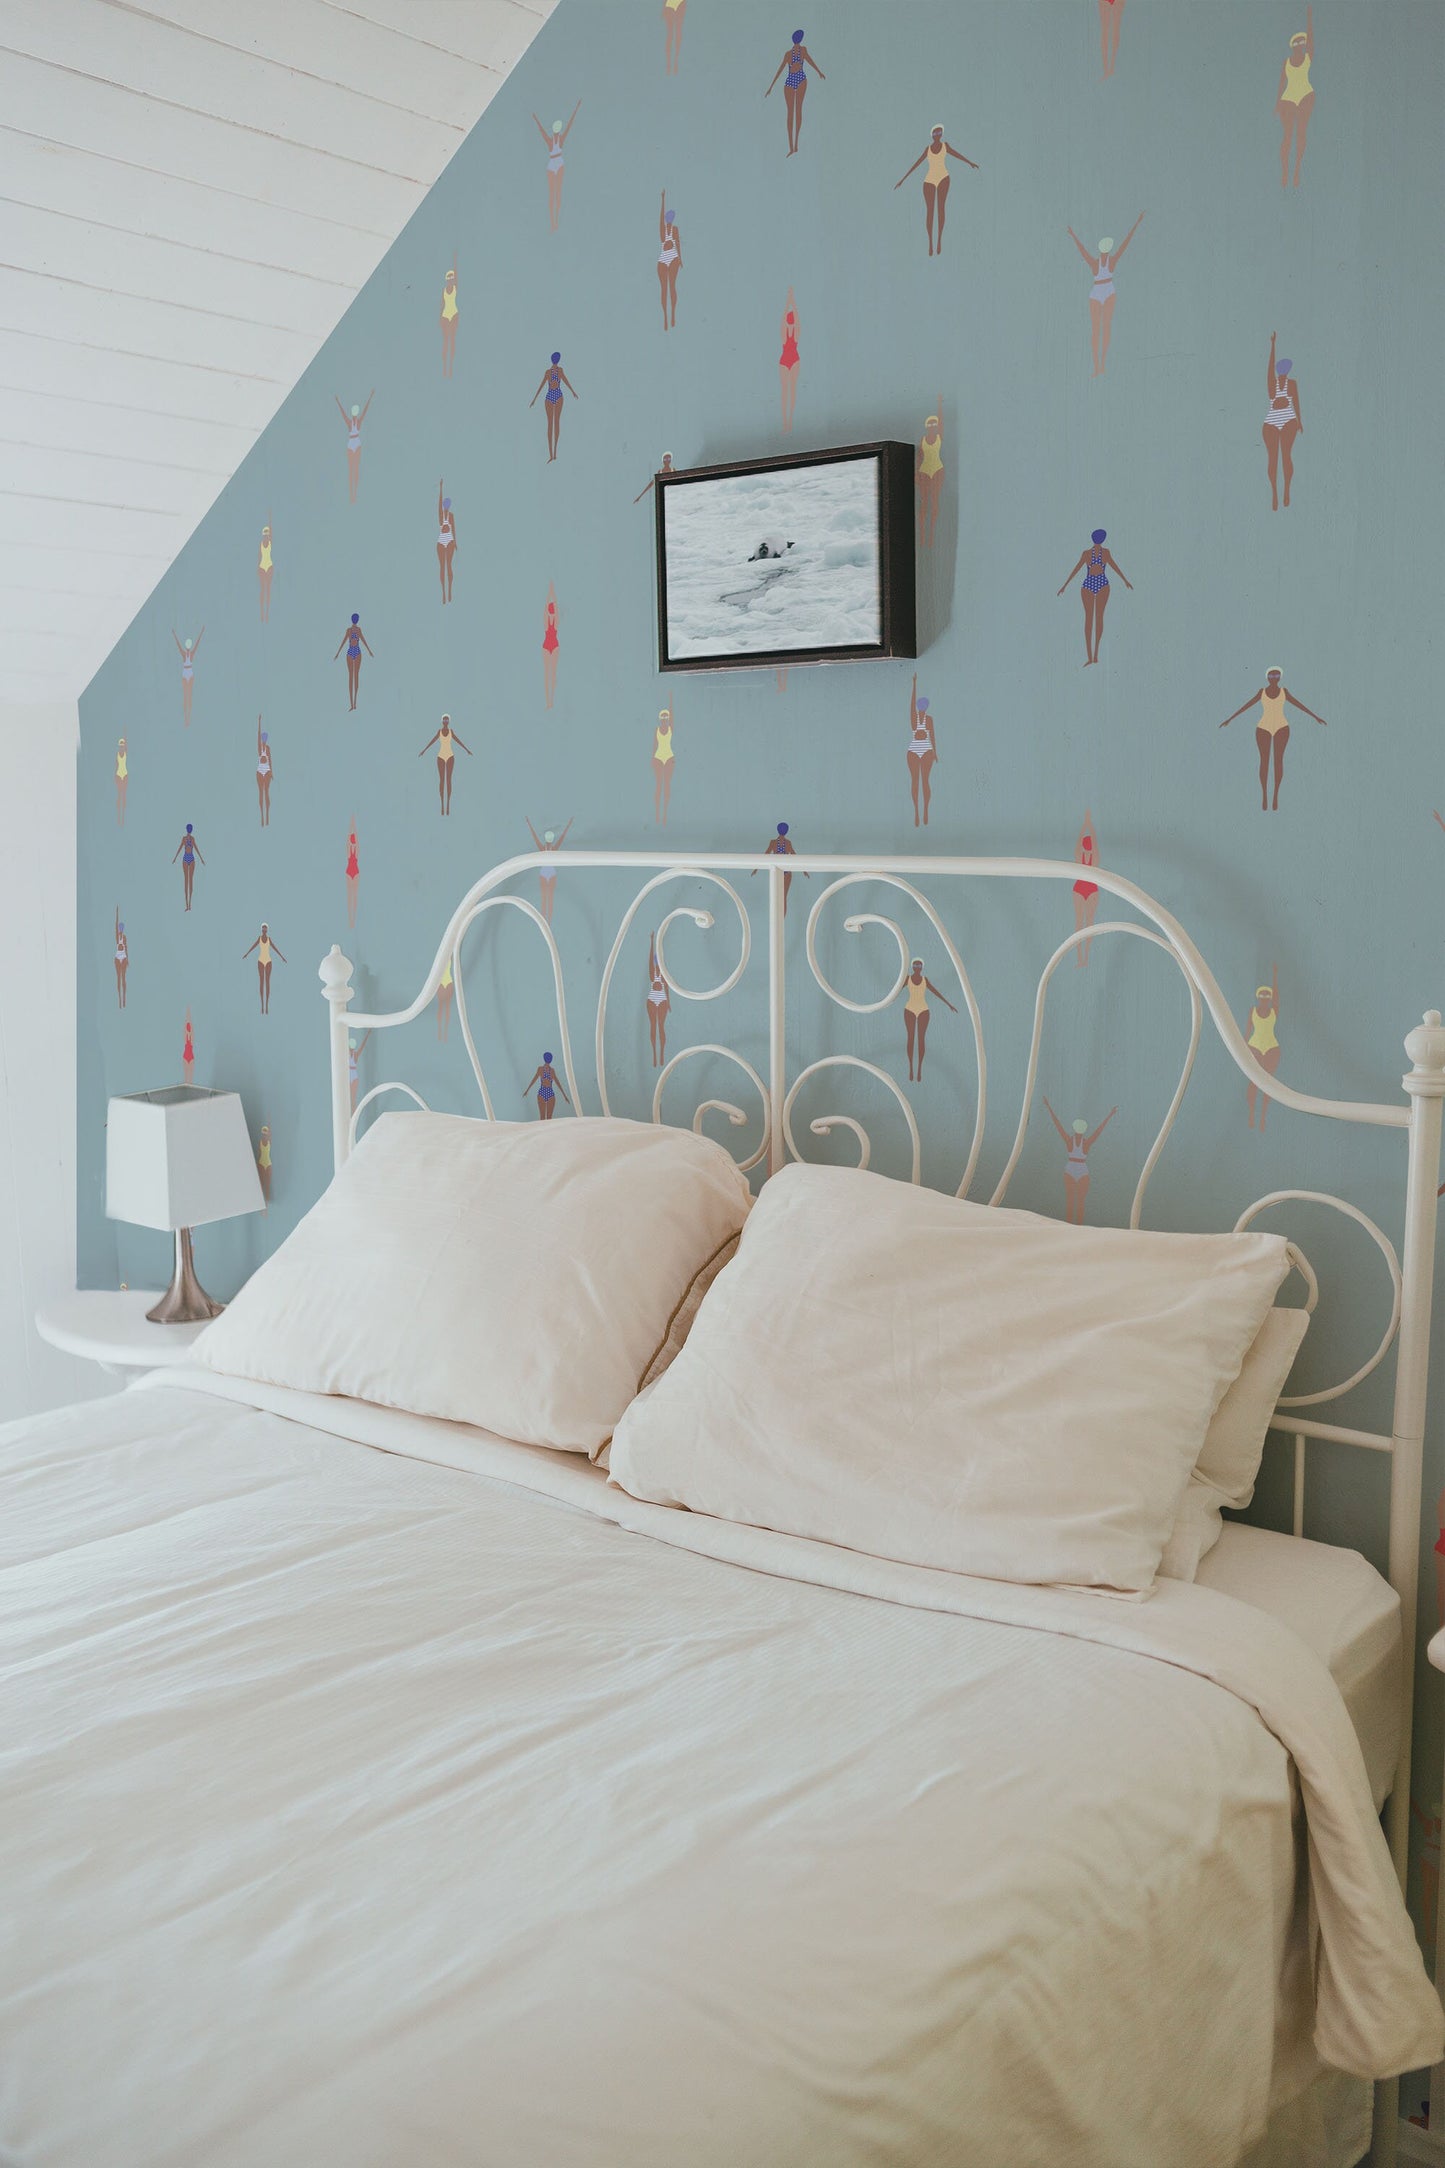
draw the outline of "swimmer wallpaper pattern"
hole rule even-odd
[[[1395,1093],[1403,1031],[1445,992],[1445,848],[1430,811],[1445,804],[1434,625],[1444,556],[1441,402],[1421,393],[1445,344],[1445,276],[1410,207],[1436,202],[1445,65],[1435,0],[1286,1],[840,0],[784,18],[769,0],[563,0],[81,699],[78,1247],[82,1285],[164,1284],[166,1239],[104,1218],[105,1098],[186,1078],[239,1090],[267,1170],[268,1212],[202,1231],[202,1276],[224,1296],[289,1232],[329,1176],[325,1011],[314,967],[333,940],[353,958],[359,1005],[410,999],[448,910],[478,871],[542,838],[558,870],[516,891],[553,929],[580,1009],[630,900],[567,870],[570,845],[1036,852],[1079,863],[1079,879],[1024,898],[937,899],[979,989],[992,1069],[982,1178],[1001,1168],[1026,1066],[1037,972],[1059,942],[1016,1201],[1117,1223],[1180,1075],[1188,1005],[1156,952],[1110,933],[1087,869],[1105,863],[1138,879],[1202,939],[1262,1063],[1254,1109],[1235,1070],[1204,1057],[1148,1196],[1153,1225],[1221,1225],[1269,1189],[1330,1186],[1397,1225],[1398,1162],[1376,1136],[1328,1136],[1265,1101],[1272,1073],[1352,1097]],[[916,446],[919,659],[689,678],[682,711],[655,663],[654,472],[892,437]],[[820,958],[856,1014],[800,990],[808,893],[793,886],[787,928],[798,1040],[879,1063],[918,1115],[927,1179],[956,1183],[977,1098],[970,1026],[939,933],[908,916],[923,984],[883,1003],[886,935],[820,930]],[[537,924],[507,909],[474,928],[459,979],[502,1106],[529,1120],[597,1107],[591,1052],[564,1070],[549,964]],[[681,889],[636,916],[618,967],[607,1059],[614,1108],[649,1111],[656,1053],[729,1037],[731,999],[700,1008],[680,988],[716,983],[726,928],[664,923]],[[1369,1240],[1308,1206],[1289,1224],[1321,1271],[1323,1307],[1300,1364],[1304,1388],[1372,1349],[1379,1328]],[[449,982],[408,1034],[355,1038],[353,1097],[400,1072],[442,1108],[473,1104]],[[1317,1528],[1378,1555],[1384,1514],[1367,1477],[1322,1453]],[[846,1104],[895,1168],[906,1144],[896,1103],[856,1072],[834,1071],[798,1115]],[[705,1097],[703,1056],[665,1086],[670,1120]],[[1445,1359],[1436,1362],[1431,1487],[1445,1480]],[[1422,1693],[1420,1768],[1438,1767],[1438,1697]],[[1331,1307],[1330,1269],[1361,1274],[1359,1315]],[[1268,1463],[1258,1511],[1279,1519],[1287,1477]],[[843,1131],[812,1140],[819,1156],[856,1154]]]

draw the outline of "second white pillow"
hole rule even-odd
[[[1234,1379],[1288,1269],[1285,1240],[1265,1234],[1195,1236],[1072,1228],[1032,1215],[970,1204],[854,1170],[791,1166],[765,1185],[733,1260],[715,1282],[675,1363],[617,1424],[610,1451],[611,1479],[633,1495],[928,1566],[998,1578],[1139,1592],[1149,1587],[1215,1408]]]

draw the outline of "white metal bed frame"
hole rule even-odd
[[[507,887],[524,874],[634,871],[648,876],[622,918],[601,974],[593,1023],[600,1111],[607,1114],[606,1029],[611,984],[627,936],[646,897],[677,880],[701,882],[729,901],[739,921],[739,960],[715,986],[690,988],[665,967],[665,934],[679,918],[709,929],[714,914],[695,903],[679,904],[660,917],[655,935],[659,967],[674,1000],[708,1002],[726,996],[744,976],[752,948],[751,915],[729,876],[765,876],[768,983],[767,1077],[732,1048],[712,1042],[685,1047],[665,1061],[653,1090],[652,1119],[660,1122],[664,1087],[678,1066],[704,1053],[727,1060],[745,1072],[763,1111],[763,1143],[739,1165],[776,1167],[801,1156],[791,1118],[801,1085],[825,1069],[858,1069],[882,1083],[902,1111],[912,1146],[912,1181],[920,1179],[920,1137],[913,1109],[894,1077],[852,1054],[821,1055],[788,1080],[784,876],[813,875],[827,880],[808,912],[804,942],[810,974],[831,1002],[858,1015],[884,1010],[900,998],[915,948],[896,921],[867,908],[843,919],[848,933],[878,927],[897,942],[898,974],[878,1000],[855,1001],[831,986],[817,958],[817,924],[834,896],[861,886],[900,891],[926,918],[956,977],[973,1032],[979,1086],[972,1138],[958,1194],[965,1196],[977,1168],[987,1113],[987,1063],[982,1021],[965,963],[920,881],[1021,880],[1074,884],[1076,862],[1004,857],[772,855],[557,850],[509,858],[474,883],[454,909],[421,989],[407,1007],[386,1013],[352,1012],[351,961],[334,945],[319,970],[330,1011],[330,1076],[334,1164],[346,1161],[365,1107],[389,1091],[426,1103],[404,1082],[379,1083],[352,1108],[348,1040],[354,1029],[383,1030],[413,1021],[432,999],[450,962],[459,1023],[487,1119],[495,1118],[491,1094],[468,1021],[461,965],[462,942],[474,921],[496,908],[514,909],[537,926],[553,970],[562,1072],[578,1115],[584,1111],[573,1062],[561,957],[549,922],[535,905]],[[1022,1152],[1032,1109],[1047,991],[1056,968],[1081,943],[1122,936],[1144,939],[1174,957],[1189,993],[1192,1028],[1179,1082],[1135,1188],[1129,1225],[1138,1226],[1148,1182],[1174,1124],[1193,1070],[1205,1009],[1235,1066],[1276,1104],[1334,1121],[1406,1132],[1406,1210],[1400,1251],[1368,1215],[1330,1192],[1284,1190],[1260,1198],[1239,1217],[1243,1228],[1268,1207],[1298,1201],[1329,1205],[1364,1226],[1382,1253],[1393,1294],[1389,1320],[1377,1349],[1351,1376],[1325,1389],[1280,1398],[1273,1427],[1294,1437],[1294,1533],[1302,1534],[1308,1440],[1326,1440],[1390,1456],[1388,1579],[1400,1598],[1403,1639],[1399,1758],[1386,1815],[1389,1842],[1403,1889],[1407,1865],[1423,1450],[1445,1075],[1445,1025],[1433,1010],[1405,1038],[1404,1102],[1349,1102],[1307,1094],[1260,1070],[1200,949],[1167,910],[1134,883],[1097,865],[1088,871],[1098,890],[1132,907],[1141,920],[1107,920],[1079,930],[1057,945],[1038,979],[1028,1066],[1013,1147],[990,1202],[1002,1203]],[[1342,1398],[1382,1363],[1393,1344],[1397,1362],[1389,1433],[1329,1423],[1300,1411]],[[1395,2159],[1397,2083],[1378,2087],[1374,2160],[1382,2168]],[[855,1138],[865,1167],[872,1149],[866,1129],[853,1116],[835,1113],[812,1120],[815,1135],[846,1128]],[[728,1100],[706,1099],[694,1112],[695,1129],[713,1112],[742,1127],[747,1115]],[[1319,1291],[1305,1263],[1311,1308]]]

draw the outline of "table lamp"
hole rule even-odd
[[[198,1283],[193,1263],[192,1232],[194,1226],[263,1209],[263,1197],[241,1101],[237,1093],[181,1086],[109,1099],[107,1118],[106,1209],[107,1217],[175,1233],[175,1264],[171,1286],[146,1316],[156,1323],[189,1323],[216,1317],[222,1309]]]

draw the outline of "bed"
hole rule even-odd
[[[1386,1798],[1395,1867],[1403,1862],[1424,1379],[1445,1041],[1436,1019],[1412,1040],[1408,1107],[1279,1100],[1407,1132],[1409,1203],[1390,1333],[1397,1370],[1394,1429],[1376,1437],[1282,1407],[1303,1487],[1307,1439],[1331,1435],[1392,1456],[1390,1579],[1347,1550],[1231,1524],[1190,1582],[1158,1582],[1145,1603],[970,1578],[632,1499],[588,1459],[363,1400],[186,1369],[0,1433],[0,1667],[9,1719],[0,1869],[8,1917],[1,1957],[0,2157],[35,2168],[548,2163],[548,2168],[1013,2163],[1347,2168],[1370,2143],[1371,2080],[1434,2059],[1440,2048],[1376,1812]],[[336,1162],[354,1145],[345,1039],[420,1014],[451,961],[469,1053],[460,946],[481,911],[502,901],[534,919],[556,968],[562,1076],[576,1084],[552,928],[508,883],[545,865],[529,856],[486,875],[453,912],[417,1001],[391,1014],[348,1016],[350,966],[327,958]],[[778,861],[577,856],[576,867],[641,865],[650,882],[764,874],[771,1028],[761,1101],[769,1166],[788,1157],[798,1080],[785,1075],[783,895]],[[968,877],[1072,879],[1075,867],[1024,861],[797,859],[834,886]],[[1159,905],[1102,869],[1098,878],[1172,955],[1242,1069],[1249,1059],[1204,960]],[[627,924],[604,968],[596,1027],[604,1113],[606,995]],[[1386,2084],[1374,2157],[1389,2159],[1394,2108]]]

